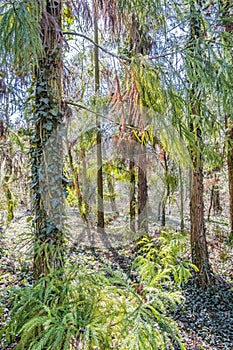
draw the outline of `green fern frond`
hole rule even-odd
[[[172,339],[179,343],[180,335],[176,323],[167,316],[167,310],[176,306],[181,300],[181,295],[177,292],[164,291],[159,285],[152,287],[146,283],[138,286],[130,283],[124,273],[111,271],[104,268],[103,272],[95,272],[79,265],[67,268],[65,274],[53,274],[41,279],[33,286],[20,289],[8,299],[14,299],[14,303],[9,320],[3,332],[12,333],[12,337],[8,339],[10,344],[17,336],[18,340],[18,350],[37,350],[45,348],[49,350],[67,350],[74,349],[78,344],[83,349],[93,350],[97,348],[103,350],[114,348],[134,350],[139,349],[171,349]]]

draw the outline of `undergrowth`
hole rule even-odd
[[[179,285],[187,281],[192,275],[192,270],[197,271],[197,267],[188,260],[183,259],[187,249],[187,233],[175,232],[171,230],[163,230],[159,237],[152,238],[148,236],[145,236],[137,242],[138,250],[138,255],[134,261],[133,266],[137,268],[141,277],[141,279],[147,282],[147,286],[159,286],[161,283],[166,282],[171,285],[175,283]]]
[[[181,293],[164,287],[164,283],[171,281],[179,284],[188,279],[192,265],[188,262],[182,262],[178,260],[182,253],[183,237],[175,233],[172,239],[170,234],[163,233],[160,238],[155,240],[145,237],[141,239],[139,252],[133,264],[133,269],[140,275],[137,283],[132,281],[122,270],[114,271],[104,265],[98,272],[82,264],[71,265],[67,264],[64,270],[56,274],[52,274],[42,278],[32,286],[26,286],[16,289],[5,291],[2,296],[2,305],[11,309],[9,316],[0,334],[5,340],[5,346],[16,343],[16,350],[71,350],[75,349],[86,350],[96,349],[105,350],[111,349],[130,350],[173,350],[178,344],[181,350],[186,349],[181,341],[181,336],[176,322],[168,316],[169,310],[174,309],[182,300]]]

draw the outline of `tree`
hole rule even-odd
[[[35,108],[33,121],[34,123],[34,134],[31,145],[32,187],[34,203],[34,221],[35,235],[34,258],[34,268],[35,278],[38,278],[49,273],[54,269],[62,267],[63,263],[64,245],[63,213],[62,166],[62,139],[60,129],[62,122],[63,115],[62,96],[62,43],[63,41],[61,32],[62,20],[62,0],[48,0],[39,4],[42,15],[41,22],[41,38],[44,49],[44,56],[40,58],[38,66],[35,70]]]
[[[63,259],[63,240],[62,215],[62,158],[61,135],[58,130],[62,122],[62,38],[61,29],[62,1],[51,0],[43,1],[22,0],[12,4],[5,1],[0,7],[1,15],[0,19],[1,37],[0,43],[1,60],[3,64],[10,60],[13,72],[21,79],[23,85],[28,87],[33,80],[34,92],[31,96],[33,111],[33,116],[31,120],[31,126],[33,135],[31,139],[31,163],[32,183],[31,188],[33,200],[34,218],[34,265],[35,279],[47,274],[54,268],[61,267]]]
[[[203,117],[203,113],[201,107],[200,96],[198,96],[201,86],[200,87],[201,82],[198,74],[196,62],[201,58],[201,52],[200,39],[202,35],[200,12],[202,4],[202,0],[191,0],[190,5],[190,51],[191,62],[189,62],[192,73],[192,77],[188,76],[190,87],[190,132],[194,135],[195,141],[194,145],[190,147],[190,152],[192,163],[192,173],[191,196],[190,206],[191,240],[191,245],[192,261],[198,268],[198,283],[204,288],[208,287],[211,283],[211,269],[209,261],[204,220],[204,203],[203,194],[204,190],[203,185],[203,160],[202,156],[203,148],[203,144],[201,126],[201,122]]]
[[[101,126],[100,117],[96,114],[97,137],[96,135],[97,149],[97,230],[101,233],[104,229],[104,205],[103,184],[103,175],[102,152],[102,143]],[[98,12],[97,1],[93,0],[93,4],[94,26],[94,40],[95,44],[94,48],[95,80],[95,90],[96,98],[98,98],[99,91],[100,85],[100,80],[99,57],[99,50],[98,46],[99,42],[98,37]]]
[[[227,163],[228,171],[228,177],[229,199],[229,216],[230,232],[229,239],[232,244],[233,242],[233,129],[231,105],[230,95],[226,100],[225,111],[225,118],[226,140]],[[226,35],[223,35],[222,39],[224,56],[228,66],[230,71],[232,68],[232,60],[231,56],[232,50],[232,39],[231,39],[233,31],[233,25],[231,17],[231,3],[227,0],[220,0],[219,5],[222,18],[222,25]]]

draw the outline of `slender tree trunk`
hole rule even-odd
[[[147,147],[143,146],[143,150],[139,155],[138,177],[138,230],[139,230],[141,234],[148,234],[148,215],[147,210],[148,192],[147,179],[146,148]]]
[[[214,191],[215,187],[214,183],[211,187],[210,199],[210,203],[209,207],[208,212],[207,220],[210,221],[211,210],[213,205]]]
[[[159,201],[158,205],[157,220],[160,221],[161,221],[162,217],[161,213],[162,201]]]
[[[196,140],[195,147],[191,147],[190,153],[192,162],[192,174],[191,197],[190,209],[191,241],[191,247],[192,261],[198,268],[197,279],[197,283],[205,289],[212,283],[211,274],[211,269],[209,261],[209,257],[207,248],[206,233],[204,221],[203,179],[203,167],[202,154],[203,144],[201,130],[199,126],[201,115],[200,102],[196,93],[198,90],[199,81],[197,76],[197,80],[193,82],[194,86],[190,91],[191,118],[190,129]],[[197,9],[199,9],[201,5],[201,0],[192,0],[190,8],[191,18],[190,23],[191,41],[191,45],[193,45],[193,51],[197,55],[195,48],[196,42],[201,36],[201,25],[200,18],[196,15]],[[192,67],[195,73],[195,63],[193,63]]]
[[[182,170],[180,166],[179,167],[179,176],[180,192],[180,226],[181,232],[184,231],[184,192],[183,175]]]
[[[78,207],[80,215],[83,221],[86,223],[88,222],[86,211],[85,199],[83,199],[82,192],[80,186],[79,176],[78,171],[75,167],[72,154],[71,149],[68,144],[68,155],[69,163],[73,178],[73,183],[75,191],[77,196],[78,202]]]
[[[88,202],[88,183],[87,170],[86,153],[85,148],[81,148],[81,153],[82,171],[83,191],[84,205],[85,214],[87,221],[89,216],[90,208]],[[82,140],[81,141],[82,143]]]
[[[114,179],[112,175],[111,174],[107,174],[107,179],[106,177],[107,182],[109,195],[110,197],[111,209],[114,214],[114,217],[117,213],[116,198],[115,200],[116,195],[114,187]]]
[[[219,186],[217,185],[214,186],[213,197],[213,209],[214,215],[217,215],[221,213],[222,211],[222,209],[220,199],[220,195]]]
[[[130,160],[129,166],[130,176],[130,229],[134,234],[136,231],[136,220],[135,222],[136,214],[136,179],[135,168],[135,164],[133,160]]]
[[[201,164],[200,166],[201,158],[200,160],[201,155],[197,155],[192,157],[193,166],[192,179],[192,190],[190,208],[191,232],[191,244],[192,262],[199,268],[198,275],[198,283],[204,288],[211,284],[211,270],[209,262],[209,258],[207,246],[205,225],[204,224],[204,215],[203,184],[203,169]]]
[[[7,202],[7,223],[9,223],[13,220],[14,216],[15,203],[14,198],[13,192],[12,192],[10,184],[10,177],[12,174],[12,165],[13,167],[11,155],[12,153],[12,148],[11,139],[8,146],[6,145],[9,154],[6,161],[6,172],[7,174],[4,179],[3,184],[3,191],[4,191]],[[9,91],[6,85],[5,88],[5,127],[3,121],[2,122],[2,129],[3,135],[6,141],[9,134]]]
[[[227,135],[227,157],[228,177],[228,181],[229,201],[229,224],[230,228],[229,239],[233,244],[233,126],[231,126],[229,122],[228,124]]]
[[[228,179],[229,199],[229,225],[230,227],[229,240],[233,245],[233,129],[232,116],[227,114],[225,117],[226,139],[227,160],[228,172]],[[231,12],[232,6],[231,2],[228,0],[220,0],[220,5],[222,13],[223,23],[224,28],[227,33],[232,34],[233,32],[233,24],[231,20],[227,20],[232,16]],[[226,36],[224,39],[225,45],[225,51],[229,50],[227,43],[228,40]],[[228,44],[231,45],[231,43]]]
[[[104,206],[103,185],[103,175],[102,152],[102,141],[101,126],[100,117],[96,116],[97,135],[96,139],[97,143],[97,231],[102,232],[104,229]],[[95,92],[97,97],[99,93],[100,81],[99,58],[98,39],[98,20],[97,5],[95,1],[93,1],[94,17],[94,40],[96,45],[94,47],[94,51],[95,73]]]
[[[52,271],[57,269],[63,266],[64,245],[63,214],[62,160],[62,141],[60,129],[63,115],[62,106],[62,39],[60,34],[62,10],[62,0],[48,0],[37,4],[42,7],[43,15],[41,21],[41,31],[45,52],[45,56],[40,60],[39,67],[35,74],[36,83],[35,98],[34,126],[35,130],[34,136],[31,141],[31,162],[33,199],[35,240],[34,251],[34,273],[35,279],[48,274]]]
[[[7,223],[9,223],[13,220],[14,216],[14,197],[12,192],[10,188],[8,183],[4,183],[6,184],[3,184],[3,191],[4,191],[7,202]]]
[[[166,223],[166,203],[164,198],[161,202],[161,226],[164,227],[165,227]]]
[[[166,208],[167,202],[170,196],[170,190],[169,175],[168,160],[166,152],[165,151],[163,152],[164,156],[164,161],[165,179],[165,184],[164,197],[162,201],[162,210],[161,225],[163,228],[166,224]]]

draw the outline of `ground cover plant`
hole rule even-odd
[[[3,294],[7,294],[4,301],[4,296],[1,304],[10,309],[9,319],[0,334],[5,340],[7,345],[17,342],[16,349],[69,349],[73,348],[88,349],[118,349],[174,349],[175,344],[180,344],[180,348],[184,349],[176,322],[168,316],[168,311],[173,309],[181,302],[182,297],[178,290],[174,291],[163,289],[163,282],[169,279],[170,269],[162,269],[153,275],[153,281],[148,279],[151,268],[144,263],[143,273],[137,269],[133,272],[138,276],[138,280],[133,281],[122,269],[114,270],[102,264],[99,270],[82,260],[77,264],[69,264],[61,271],[43,278],[33,285],[5,290]],[[179,283],[184,280],[180,275]],[[172,261],[168,264],[172,270]]]
[[[219,278],[219,283],[211,289],[202,292],[196,287],[193,267],[189,260],[189,254],[187,248],[187,233],[179,233],[166,229],[160,236],[146,236],[135,244],[131,243],[116,249],[101,247],[95,249],[75,244],[70,244],[66,266],[63,271],[43,278],[37,283],[33,282],[33,272],[29,257],[26,253],[22,258],[22,251],[28,252],[29,244],[25,248],[25,234],[20,249],[16,251],[22,236],[15,240],[6,239],[2,241],[3,253],[1,257],[2,268],[1,289],[1,347],[6,350],[11,347],[21,349],[55,349],[75,348],[86,349],[127,349],[131,348],[148,349],[182,349],[177,340],[181,340],[185,349],[231,349],[232,339],[232,295],[228,265],[222,262],[220,257],[214,259],[217,271],[225,273],[226,280],[228,275],[229,283]],[[20,225],[30,225],[23,216]],[[16,224],[12,223],[12,231]]]

